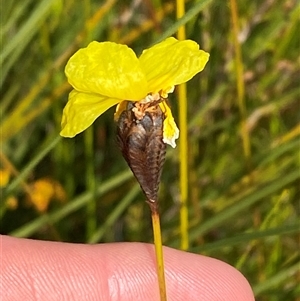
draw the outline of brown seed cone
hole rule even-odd
[[[134,104],[129,102],[127,110],[123,111],[118,121],[117,132],[117,136],[118,144],[124,157],[140,185],[150,204],[157,203],[158,195],[158,191],[161,174],[166,152],[166,146],[163,140],[163,125],[164,115],[158,105],[151,106],[150,108],[145,110],[145,114],[140,120],[136,118],[135,113],[131,110],[134,108]]]

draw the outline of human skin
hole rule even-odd
[[[64,300],[131,301],[135,300],[152,301],[159,300],[159,293],[156,272],[154,247],[150,244],[138,243],[112,243],[92,245],[51,242],[0,236],[0,271],[0,293],[2,301],[15,300]],[[168,301],[192,301],[196,300],[213,301],[253,301],[254,299],[252,291],[248,282],[241,273],[229,265],[216,259],[164,247],[165,270]]]

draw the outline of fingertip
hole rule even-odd
[[[248,281],[238,270],[226,263],[217,259],[196,254],[181,251],[165,247],[164,250],[166,265],[167,280],[169,292],[177,298],[173,300],[206,300],[215,301],[219,300],[244,301],[254,301],[254,296],[251,287]]]

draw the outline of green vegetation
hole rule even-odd
[[[152,241],[152,229],[149,209],[139,188],[116,145],[113,108],[99,118],[88,130],[72,139],[59,138],[61,115],[71,89],[64,76],[64,65],[73,53],[93,40],[110,41],[127,44],[137,52],[175,33],[180,25],[185,24],[188,38],[197,41],[204,50],[210,53],[210,59],[204,71],[187,83],[188,99],[189,163],[189,229],[190,251],[216,257],[238,268],[247,278],[253,287],[258,301],[300,300],[299,250],[300,148],[300,71],[299,51],[300,5],[297,0],[259,1],[237,1],[237,16],[232,15],[230,1],[215,0],[187,1],[187,13],[182,20],[176,21],[174,1],[133,1],[11,0],[1,4],[1,66],[0,137],[1,233],[22,237],[73,242]],[[164,245],[179,248],[179,150],[169,147],[160,189],[160,205]],[[168,99],[176,117],[179,109],[176,92]]]

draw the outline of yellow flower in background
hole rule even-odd
[[[66,194],[63,188],[60,184],[60,183],[51,179],[46,178],[42,178],[38,180],[37,180],[32,184],[31,184],[30,188],[29,202],[34,205],[36,209],[40,212],[44,212],[47,211],[50,202],[54,199],[62,202],[66,200]]]
[[[18,207],[18,203],[19,203],[17,198],[14,196],[9,196],[6,200],[5,205],[6,203],[6,208],[10,210],[16,210]]]
[[[63,111],[61,135],[65,137],[73,137],[87,128],[104,112],[113,106],[118,104],[115,116],[116,120],[125,108],[127,101],[139,101],[145,103],[160,100],[159,105],[165,116],[163,131],[163,140],[172,146],[176,147],[175,140],[179,135],[179,131],[176,125],[169,107],[166,101],[169,93],[173,92],[174,86],[186,82],[203,69],[208,61],[209,54],[199,49],[199,45],[195,42],[190,40],[180,41],[172,37],[143,51],[139,59],[130,47],[112,42],[92,42],[85,48],[78,50],[69,60],[65,68],[65,72],[69,82],[74,89],[70,93],[68,102]]]
[[[10,178],[10,171],[7,169],[0,169],[0,188],[2,188],[6,187],[9,182]]]

